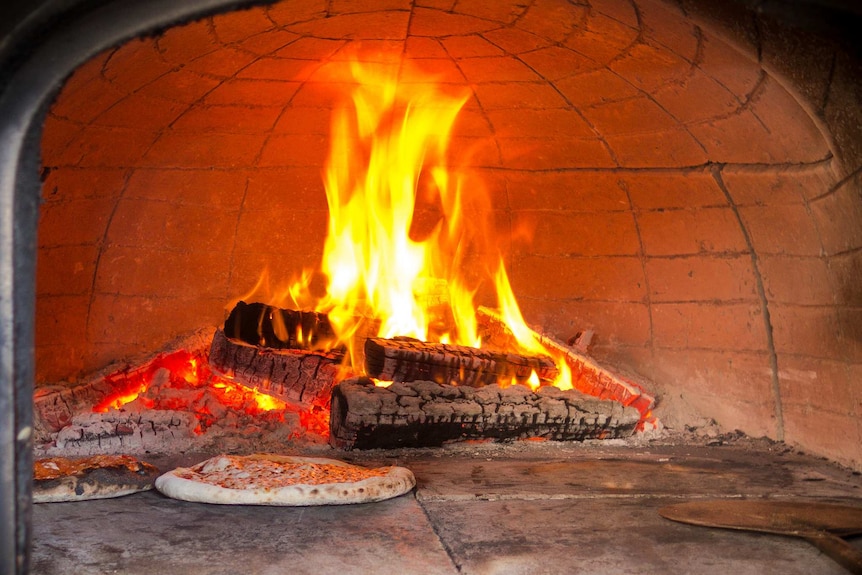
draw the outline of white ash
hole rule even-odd
[[[105,453],[156,451],[168,450],[190,441],[193,437],[197,421],[193,414],[176,411],[156,411],[152,410],[142,413],[116,411],[105,413],[82,413],[73,417],[71,424],[59,431],[54,441],[56,450],[65,454],[86,455]]]
[[[327,440],[301,428],[298,412],[285,412],[283,421],[255,421],[253,416],[238,417],[233,412],[201,433],[194,432],[200,423],[193,413],[174,410],[139,410],[134,408],[104,413],[83,413],[75,416],[70,425],[53,435],[52,441],[39,445],[35,449],[36,457],[57,456],[82,456],[105,454],[183,453],[193,451],[220,451],[234,453],[250,453],[258,451],[280,451],[290,446],[324,444]]]

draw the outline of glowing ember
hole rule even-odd
[[[158,357],[148,365],[131,371],[127,370],[118,371],[105,377],[105,382],[111,385],[112,393],[93,407],[94,412],[104,413],[111,409],[117,409],[137,399],[139,395],[147,391],[157,371],[166,369],[184,379],[193,378],[197,363],[189,352],[178,352],[173,354]],[[191,368],[192,374],[188,373]]]
[[[285,402],[274,397],[236,383],[229,383],[225,381],[219,381],[211,384],[213,388],[220,391],[219,396],[224,399],[225,404],[237,403],[236,399],[239,398],[240,405],[245,405],[249,396],[252,399],[259,411],[264,412],[276,410],[283,410],[288,406]]]
[[[118,395],[112,395],[104,399],[96,405],[93,409],[94,412],[103,413],[107,412],[111,409],[119,409],[124,405],[136,400],[140,394],[146,390],[148,386],[144,382],[141,385],[127,393],[122,393]]]
[[[120,371],[106,377],[105,382],[111,384],[112,393],[93,407],[93,412],[105,413],[112,409],[118,410],[135,403],[146,409],[189,411],[195,415],[199,423],[195,432],[201,433],[230,411],[283,422],[287,411],[299,411],[300,421],[305,429],[324,436],[328,434],[328,427],[320,423],[322,415],[308,413],[279,399],[215,374],[209,368],[203,355],[184,351],[159,356],[146,365],[135,370]]]
[[[314,408],[300,412],[300,423],[302,428],[325,437],[329,437],[330,427],[330,411],[319,408]]]

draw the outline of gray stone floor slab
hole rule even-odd
[[[439,536],[451,554],[461,573],[468,575],[552,575],[595,574],[619,575],[688,573],[725,575],[764,574],[787,575],[844,574],[843,568],[805,541],[792,538],[690,526],[665,520],[656,513],[662,505],[674,502],[666,499],[601,499],[578,500],[515,500],[472,502],[428,502],[424,504]]]
[[[514,498],[564,498],[669,496],[678,497],[763,497],[767,496],[832,497],[862,497],[862,477],[825,461],[789,452],[772,453],[758,449],[731,447],[684,446],[658,446],[647,449],[636,449],[629,446],[601,446],[557,443],[500,451],[491,446],[480,449],[401,458],[398,463],[412,468],[418,480],[417,496],[422,500],[458,500]]]
[[[425,573],[437,575],[450,575],[457,572],[431,528],[421,508],[412,495],[373,504],[299,508],[252,506],[210,505],[172,500],[153,491],[120,498],[85,502],[43,504],[35,506],[34,539],[32,573],[48,575],[83,575],[112,573],[166,575],[172,574],[195,575],[281,574],[312,575],[335,574],[386,574]]]

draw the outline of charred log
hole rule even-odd
[[[552,440],[577,440],[625,437],[632,434],[640,418],[639,412],[615,402],[588,397],[574,390],[563,391],[551,386],[541,387],[536,393],[521,384],[505,387],[490,385],[479,388],[443,385],[428,381],[394,383],[388,387],[376,387],[367,378],[353,378],[342,382],[333,389],[330,422],[330,444],[341,449],[360,449],[439,446],[447,442],[471,439],[513,440],[523,438],[544,438]]]
[[[317,350],[331,347],[336,337],[327,315],[321,313],[290,310],[258,303],[248,303],[241,301],[235,305],[225,323],[224,332],[228,338],[257,346],[275,349],[294,349]]]
[[[552,381],[559,373],[553,360],[546,356],[530,356],[455,345],[423,342],[410,338],[368,338],[364,346],[366,371],[368,375],[386,381],[405,382],[422,380],[476,387],[498,383],[525,382],[535,371],[541,381]]]
[[[534,338],[547,348],[553,349],[562,355],[571,371],[573,388],[585,394],[602,399],[613,399],[625,405],[636,408],[641,414],[640,426],[657,423],[652,412],[656,400],[639,385],[633,381],[607,370],[589,357],[547,335],[534,332]],[[479,307],[478,322],[483,342],[503,347],[516,344],[514,336],[497,312],[488,308]]]
[[[241,384],[286,401],[310,405],[328,406],[332,388],[338,379],[343,353],[339,351],[322,352],[288,349],[279,350],[262,348],[229,339],[222,330],[217,330],[213,338],[209,356],[209,364],[215,370],[234,379]]]

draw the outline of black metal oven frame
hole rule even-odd
[[[32,403],[33,393],[36,238],[40,197],[40,146],[43,118],[66,78],[81,64],[101,51],[135,37],[154,34],[174,24],[215,13],[266,2],[265,0],[62,0],[6,0],[0,8],[0,190],[0,574],[22,574],[28,571],[31,501],[32,451]]]

